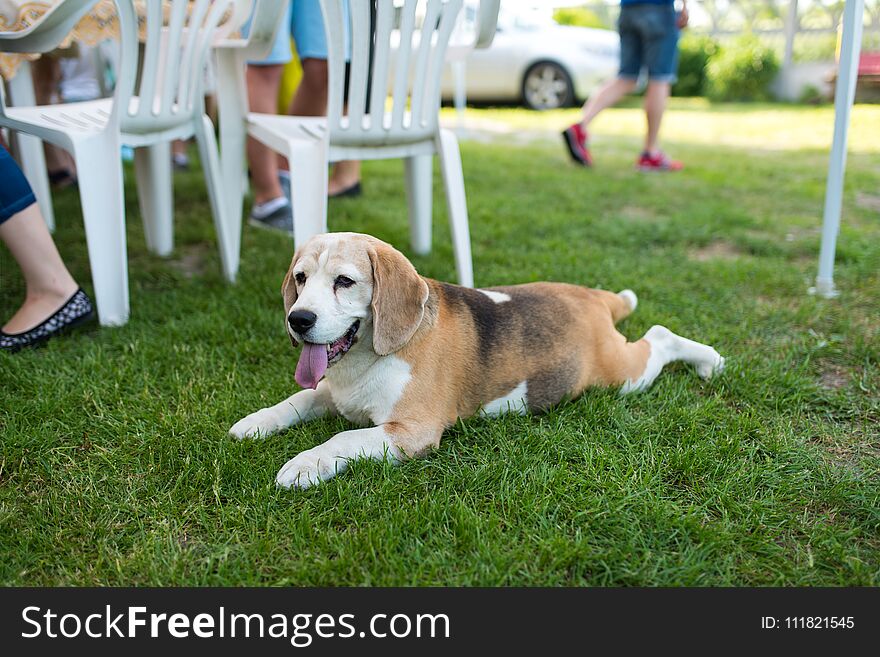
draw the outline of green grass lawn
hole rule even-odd
[[[620,327],[633,340],[656,322],[718,348],[729,360],[723,376],[704,384],[685,366],[668,367],[648,393],[623,398],[599,389],[541,416],[466,420],[449,430],[437,452],[399,467],[359,462],[343,475],[306,492],[275,490],[274,474],[290,457],[349,427],[344,420],[317,421],[258,442],[231,440],[225,432],[238,419],[293,392],[296,357],[283,331],[280,283],[293,251],[289,240],[245,226],[239,283],[223,283],[203,181],[198,170],[176,176],[176,248],[170,260],[151,256],[145,249],[131,172],[126,172],[132,316],[125,328],[87,330],[36,351],[0,356],[0,584],[26,585],[879,585],[880,566],[880,106],[855,108],[836,276],[841,298],[828,301],[806,295],[815,274],[832,120],[831,108],[725,105],[675,101],[666,124],[665,146],[688,167],[678,175],[639,175],[632,169],[644,120],[636,106],[606,112],[595,125],[594,171],[570,165],[556,130],[575,119],[575,110],[538,114],[517,110],[470,110],[471,119],[492,127],[490,136],[462,143],[478,286],[552,279],[639,293],[639,310]],[[369,232],[410,252],[401,164],[392,161],[365,164],[363,198],[330,203],[330,229]],[[88,291],[91,284],[77,194],[56,193],[57,241],[65,260]],[[435,249],[431,256],[411,258],[422,274],[450,281],[454,271],[441,184],[435,175]],[[0,317],[10,316],[23,296],[23,282],[7,250],[0,248]]]

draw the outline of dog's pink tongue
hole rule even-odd
[[[324,375],[328,366],[327,344],[320,344],[304,343],[300,357],[296,368],[295,381],[304,388],[310,388],[315,389],[318,383]]]

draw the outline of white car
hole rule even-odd
[[[569,106],[588,97],[601,83],[617,74],[619,67],[619,37],[616,31],[558,25],[543,11],[511,10],[502,5],[493,42],[487,49],[472,51],[466,58],[466,95],[469,100],[520,102],[530,108],[540,110]],[[451,69],[448,65],[443,73],[442,94],[443,100],[452,100],[454,92],[454,81]]]

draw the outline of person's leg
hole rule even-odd
[[[638,28],[633,19],[631,7],[622,6],[618,22],[618,30],[620,38],[620,63],[618,76],[614,79],[607,82],[598,90],[592,94],[583,107],[582,112],[581,126],[586,129],[591,121],[603,110],[614,105],[625,95],[635,90],[642,66],[643,53],[641,40]]]
[[[582,117],[580,123],[585,130],[592,120],[603,110],[616,104],[625,95],[632,92],[636,87],[637,79],[629,77],[618,77],[607,82],[596,92],[592,94],[582,109]]]
[[[658,136],[663,115],[670,92],[671,83],[663,81],[649,81],[644,99],[644,105],[647,121],[647,131],[645,140],[644,151],[650,155],[656,155],[659,150],[658,145]]]
[[[185,170],[189,168],[188,147],[188,140],[177,139],[172,142],[172,162],[175,169],[181,170]]]
[[[64,264],[41,215],[38,204],[34,203],[0,224],[0,238],[6,245],[22,271],[26,286],[26,297],[24,303],[2,328],[5,333],[21,333],[39,325],[59,309],[77,291],[78,286]]]
[[[63,330],[88,319],[93,313],[93,307],[89,298],[78,286],[64,264],[50,235],[31,188],[18,165],[4,148],[0,148],[0,209],[0,241],[4,242],[21,269],[26,285],[25,302],[0,331],[0,351],[11,352],[42,342]]]
[[[251,137],[248,137],[246,150],[251,176],[255,204],[261,204],[283,196],[278,180],[278,167],[275,153],[266,146]],[[250,112],[273,114],[277,112],[276,101],[284,65],[276,64],[268,65],[248,65],[246,76],[247,88]]]
[[[620,40],[620,64],[618,76],[602,85],[598,90],[592,93],[582,109],[581,120],[565,129],[562,134],[565,143],[573,160],[585,166],[592,166],[592,157],[588,145],[589,135],[586,128],[601,111],[616,104],[622,97],[635,89],[642,64],[641,41],[630,17],[630,5],[624,5],[621,9],[618,25]]]
[[[328,183],[328,195],[332,197],[341,195],[348,196],[356,194],[357,187],[361,178],[361,162],[358,160],[347,160],[337,162],[333,167]]]
[[[325,116],[327,112],[328,86],[328,50],[324,30],[323,17],[317,0],[299,0],[293,4],[291,20],[291,31],[303,67],[303,76],[292,100],[288,113],[300,116]],[[354,188],[360,180],[360,161],[344,161],[334,164],[328,183],[328,195],[333,196]]]
[[[594,93],[583,107],[581,121],[571,125],[562,132],[563,140],[573,160],[581,165],[589,167],[593,164],[592,155],[588,145],[589,135],[586,128],[590,123],[602,110],[617,103],[621,97],[635,88],[637,79],[626,76],[620,76],[602,85],[598,91]]]
[[[646,131],[644,148],[637,165],[643,170],[678,170],[682,168],[682,163],[670,159],[662,153],[658,142],[661,125],[668,98],[677,73],[679,29],[677,25],[675,10],[671,5],[645,5],[641,10],[640,24],[642,32],[644,59],[648,72],[649,81],[644,100],[644,108],[646,116]]]
[[[275,152],[249,136],[246,145],[246,153],[251,176],[251,184],[254,196],[254,202],[251,212],[251,219],[260,222],[277,219],[282,225],[291,224],[289,205],[279,183],[277,161]],[[289,30],[282,28],[278,29],[270,51],[263,60],[249,61],[246,70],[246,81],[249,109],[254,112],[269,114],[277,114],[277,98],[284,66],[291,58]],[[291,3],[287,2],[284,26],[290,21]],[[242,27],[242,33],[247,35],[250,28],[250,18]]]
[[[32,190],[19,167],[4,148],[0,148],[0,239],[7,247],[18,264],[25,280],[26,294],[24,303],[2,328],[3,333],[23,333],[42,323],[62,307],[78,291],[78,286],[62,261],[42,216]],[[3,349],[8,348],[4,340]]]
[[[327,60],[309,57],[301,60],[303,75],[291,102],[289,113],[296,116],[326,116],[327,108],[328,84],[328,67]]]

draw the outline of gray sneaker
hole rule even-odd
[[[282,232],[290,236],[293,236],[293,222],[292,209],[289,203],[288,203],[264,217],[258,218],[251,214],[249,218],[249,223],[255,227]]]

